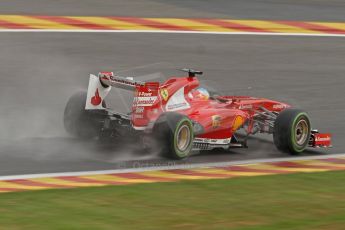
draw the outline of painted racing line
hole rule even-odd
[[[117,17],[113,16],[105,17],[77,16],[54,16],[32,15],[0,15],[0,32],[95,32],[125,32],[168,33],[229,34],[275,35],[312,36],[328,36],[345,37],[345,23],[341,22],[321,22],[299,21],[282,21],[260,20],[244,20],[222,19],[214,19],[170,18],[146,18],[124,17]]]
[[[114,185],[125,185],[145,183],[170,182],[185,180],[225,179],[249,176],[259,176],[279,174],[322,172],[328,171],[345,170],[345,154],[333,154],[333,155],[276,159],[256,160],[237,162],[212,163],[189,165],[180,165],[165,167],[161,167],[133,169],[98,171],[62,173],[38,174],[10,176],[0,176],[0,193],[34,190],[59,189],[69,188],[92,187]]]

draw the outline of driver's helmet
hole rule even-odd
[[[208,100],[210,97],[210,95],[207,89],[200,87],[198,88],[197,88],[193,90],[189,93],[189,97],[192,99],[201,100]]]

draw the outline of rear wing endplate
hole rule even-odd
[[[94,110],[105,109],[102,104],[102,103],[105,98],[109,93],[112,87],[121,88],[127,90],[135,91],[137,87],[145,85],[145,82],[137,81],[133,80],[133,78],[127,77],[115,76],[113,72],[101,72],[97,75],[90,74],[87,94],[87,98],[85,106],[85,110]]]

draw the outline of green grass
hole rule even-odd
[[[166,229],[246,229],[250,230],[263,229],[313,229],[345,229],[345,171],[341,172],[309,173],[242,178],[220,180],[186,181],[175,183],[142,184],[129,186],[115,186],[62,190],[51,190],[28,192],[0,194],[0,229]]]

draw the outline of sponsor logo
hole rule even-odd
[[[178,110],[178,109],[186,107],[188,104],[185,102],[183,102],[181,103],[168,105],[167,108],[168,111],[174,110]]]
[[[190,106],[188,102],[186,101],[184,93],[184,88],[181,88],[173,94],[170,98],[166,105],[166,110],[169,111],[173,111],[186,109],[190,108]]]
[[[223,139],[218,139],[202,138],[196,138],[195,137],[194,142],[199,143],[217,144],[221,145],[224,144],[229,144],[231,140],[231,138]]]
[[[221,117],[218,115],[213,115],[212,118],[212,126],[213,128],[217,128],[221,126]]]
[[[273,109],[284,109],[285,107],[285,105],[279,104],[274,104],[273,107]]]
[[[114,73],[112,72],[99,72],[98,76],[99,74],[99,77],[107,77],[114,76]]]
[[[195,138],[194,140],[195,142],[199,142],[208,143],[209,141],[209,139],[203,138]]]
[[[144,83],[139,83],[129,79],[118,77],[120,76],[110,76],[109,78],[112,82],[125,85],[136,86],[142,86],[143,84]]]
[[[110,71],[106,72],[108,71],[104,71],[99,73],[101,75],[110,75],[108,76],[114,75],[113,72],[108,72]]]
[[[99,76],[101,80],[109,81],[111,76],[114,76],[113,72],[99,72],[98,76]]]
[[[139,113],[137,114],[143,113],[144,109],[144,107],[136,107],[135,109],[135,113]]]
[[[139,92],[138,95],[140,97],[151,97],[152,96],[152,92]]]
[[[98,89],[97,88],[95,94],[91,99],[91,103],[92,105],[97,106],[101,104],[102,100],[102,98],[100,97]]]
[[[157,96],[154,96],[150,97],[135,97],[133,103],[134,106],[150,106],[154,104],[157,98]]]
[[[316,137],[316,139],[314,140],[321,142],[329,141],[332,139],[328,136],[326,137]]]
[[[143,114],[134,114],[134,119],[140,119],[144,118]]]
[[[238,108],[241,109],[252,109],[253,107],[253,105],[249,104],[245,105],[242,105]]]
[[[164,88],[160,90],[160,93],[162,97],[165,101],[168,99],[169,95],[168,90],[165,88]]]

